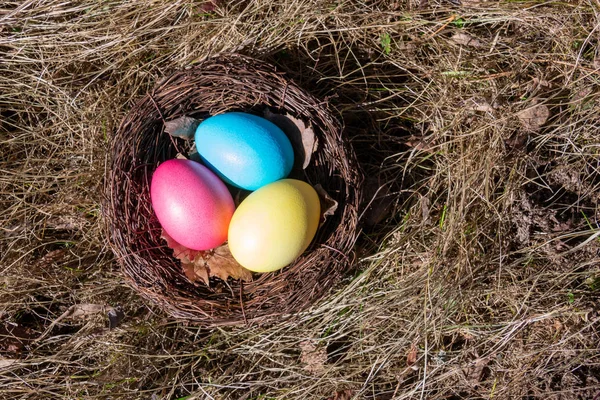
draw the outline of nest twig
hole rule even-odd
[[[358,210],[362,177],[353,151],[343,136],[340,124],[331,114],[326,105],[304,91],[269,64],[239,54],[227,54],[210,58],[186,70],[177,72],[160,83],[136,104],[124,119],[112,139],[112,163],[106,186],[107,199],[106,210],[110,242],[129,284],[143,296],[151,300],[173,316],[212,326],[265,322],[301,311],[311,305],[336,284],[353,263],[353,248],[358,232]],[[186,115],[201,119],[217,113],[236,110],[261,114],[268,108],[273,112],[286,113],[310,123],[315,131],[319,144],[301,178],[313,185],[320,184],[339,204],[336,212],[326,220],[309,249],[291,265],[279,272],[260,275],[250,282],[212,280],[210,285],[189,281],[168,247],[160,239],[161,228],[153,212],[149,197],[149,182],[158,163],[186,152],[186,142],[164,133],[164,121]]]

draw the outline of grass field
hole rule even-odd
[[[494,1],[462,0],[340,1],[274,0],[240,1],[2,0],[0,8],[0,399],[21,399],[583,399],[600,399],[600,5],[599,1],[507,0]],[[102,204],[111,135],[133,103],[165,75],[221,51],[236,51],[269,61],[335,110],[356,150],[371,192],[379,194],[363,217],[364,228],[357,246],[358,269],[321,301],[289,322],[208,330],[171,319],[125,284],[106,238]],[[126,315],[119,326],[109,330],[107,312],[118,305]]]

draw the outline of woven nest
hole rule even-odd
[[[143,296],[151,300],[174,317],[198,322],[207,326],[261,323],[291,315],[310,306],[336,284],[353,264],[353,248],[357,235],[361,177],[355,155],[342,133],[340,124],[330,113],[325,105],[304,91],[269,64],[242,55],[230,54],[211,58],[189,69],[178,72],[159,83],[155,89],[140,100],[125,117],[112,140],[112,168],[106,184],[107,197],[106,212],[111,245],[130,285]],[[164,132],[164,122],[185,115],[200,119],[227,111],[243,111],[261,115],[267,108],[271,112],[290,115],[312,125],[319,144],[308,166],[299,178],[313,185],[320,184],[338,204],[338,208],[319,229],[311,247],[291,265],[276,273],[256,274],[251,282],[211,278],[210,285],[187,280],[180,264],[161,238],[161,228],[153,212],[149,196],[149,185],[153,172],[159,163],[176,157],[177,153],[186,153],[189,144]]]

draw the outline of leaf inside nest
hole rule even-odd
[[[196,256],[200,251],[190,249],[180,244],[176,241],[163,229],[161,232],[161,238],[165,240],[168,247],[172,249],[174,257],[181,260],[182,264],[190,264],[194,260]]]
[[[188,140],[193,138],[195,134],[196,129],[200,123],[200,121],[187,116],[183,116],[178,118],[165,122],[165,131],[172,136]]]
[[[248,270],[242,267],[234,258],[231,253],[227,244],[225,244],[207,253],[205,260],[205,264],[210,276],[217,277],[225,281],[230,277],[234,279],[240,279],[246,281],[252,280],[252,273]]]
[[[316,192],[319,196],[321,209],[321,220],[320,224],[322,225],[326,220],[328,216],[333,216],[338,207],[338,202],[331,197],[319,183],[315,187]]]
[[[252,273],[248,270],[242,267],[234,258],[231,254],[227,243],[217,248],[207,251],[192,250],[180,244],[170,237],[167,232],[163,230],[161,236],[167,242],[167,246],[173,250],[173,255],[181,261],[183,272],[190,281],[195,282],[201,281],[208,286],[210,277],[216,277],[226,281],[228,278],[239,279],[246,281],[252,281]]]
[[[264,113],[264,117],[279,127],[286,135],[290,140],[293,147],[295,156],[294,167],[306,169],[310,163],[312,155],[317,150],[318,142],[313,129],[310,125],[306,125],[302,120],[294,117],[289,114],[284,115],[272,113],[268,108]]]

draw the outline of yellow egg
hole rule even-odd
[[[228,238],[230,251],[236,260],[244,267],[255,272],[271,272],[282,268],[289,264],[306,250],[315,235],[320,220],[320,205],[319,198],[315,190],[307,183],[292,179],[284,179],[264,186],[249,195],[236,209],[229,225]]]

